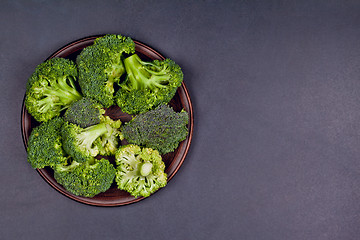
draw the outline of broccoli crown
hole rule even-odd
[[[52,58],[38,65],[34,72],[28,80],[27,84],[26,93],[25,104],[28,111],[38,122],[45,122],[55,117],[60,115],[61,111],[65,109],[73,102],[79,100],[82,96],[76,89],[75,82],[78,75],[77,68],[74,62],[70,60],[62,58]]]
[[[94,42],[94,44],[83,49],[77,58],[77,63],[79,71],[79,83],[83,93],[86,96],[91,97],[100,102],[103,106],[108,107],[114,104],[114,83],[119,83],[121,76],[126,72],[122,62],[123,54],[131,54],[135,52],[135,45],[131,38],[119,35],[106,35],[103,37],[97,38]]]
[[[133,55],[125,59],[124,63],[127,75],[126,80],[120,84],[120,88],[115,97],[117,105],[125,112],[131,114],[143,113],[158,106],[161,103],[168,103],[174,96],[178,87],[180,86],[183,80],[183,74],[179,65],[170,59],[166,59],[162,61],[156,60],[150,62],[142,61],[137,54],[133,54]]]
[[[66,162],[65,153],[62,148],[62,138],[60,134],[60,130],[63,123],[63,119],[59,117],[55,117],[47,122],[45,122],[34,128],[33,128],[29,138],[27,152],[28,152],[27,159],[33,168],[43,168],[47,166],[52,166]]]
[[[54,177],[58,183],[62,185],[66,190],[78,196],[88,197],[92,197],[102,192],[104,192],[110,188],[114,179],[115,175],[115,169],[113,165],[109,161],[105,159],[97,160],[93,157],[90,161],[83,163],[79,163],[75,161],[68,165],[57,164],[54,168]]]
[[[121,146],[117,151],[115,157],[116,164],[117,164],[115,180],[119,188],[128,192],[135,197],[141,196],[146,197],[160,188],[166,186],[167,182],[167,175],[165,172],[165,165],[158,151],[148,148],[142,148],[136,145],[129,144]]]
[[[121,131],[125,139],[130,143],[158,150],[162,154],[168,153],[174,151],[178,146],[179,142],[185,140],[188,134],[187,123],[188,125],[188,113],[183,110],[179,113],[175,112],[172,108],[164,104],[162,104],[155,109],[139,115],[135,116],[131,121],[126,123],[121,129]]]
[[[82,128],[75,124],[64,122],[64,123],[61,129],[61,133],[63,140],[63,147],[66,153],[67,153],[74,158],[74,160],[81,163],[90,160],[99,153],[99,147],[97,143],[97,139],[108,131],[105,123],[100,123],[86,128]]]
[[[123,139],[122,138],[122,135],[120,131],[121,124],[122,124],[120,120],[114,120],[112,119],[108,116],[103,116],[101,122],[105,124],[106,124],[107,132],[99,137],[96,141],[99,150],[99,154],[105,156],[114,156],[119,144],[119,140]]]
[[[69,108],[65,111],[64,117],[65,121],[76,124],[83,128],[85,128],[100,123],[101,116],[105,113],[105,110],[104,110],[102,105],[94,100],[90,98],[86,97],[83,98],[71,104]]]

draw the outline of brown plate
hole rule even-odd
[[[188,125],[189,133],[186,139],[180,143],[178,147],[174,152],[163,155],[163,160],[166,166],[165,172],[168,174],[168,181],[172,179],[182,164],[188,152],[192,138],[193,130],[193,112],[191,100],[187,89],[184,83],[178,88],[178,89],[176,94],[169,104],[176,111],[183,109],[189,113],[189,123]],[[118,189],[117,188],[114,182],[109,190],[94,197],[90,198],[76,196],[64,189],[54,178],[53,170],[47,167],[42,169],[36,169],[43,179],[59,192],[72,199],[85,204],[97,206],[119,206],[137,202],[144,199],[143,197],[135,198],[126,192]],[[93,44],[94,40],[101,35],[84,38],[73,42],[63,47],[51,55],[48,59],[56,57],[60,57],[75,60],[77,55],[80,53],[83,48]],[[32,128],[39,125],[27,111],[24,102],[23,103],[21,117],[21,127],[24,144],[26,149]],[[158,52],[146,45],[138,41],[134,41],[136,48],[136,53],[144,60],[162,60],[166,58]],[[129,121],[131,116],[121,111],[117,106],[113,106],[106,111],[106,114],[115,119],[119,119],[123,122]]]

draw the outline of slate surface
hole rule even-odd
[[[358,239],[360,219],[360,137],[360,1],[69,1],[39,0],[19,1],[1,0],[0,5],[0,122],[1,145],[0,196],[0,239],[247,239],[251,240]],[[144,201],[123,207],[107,208],[93,207],[78,203],[63,196],[49,186],[26,161],[26,152],[21,138],[20,115],[26,81],[36,66],[56,50],[69,42],[88,36],[102,33],[120,33],[142,41],[177,62],[183,69],[194,107],[195,123],[193,143],[183,166],[166,188]]]

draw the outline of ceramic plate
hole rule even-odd
[[[176,111],[183,109],[189,113],[189,123],[188,125],[189,133],[186,139],[180,143],[178,147],[174,152],[163,155],[163,160],[166,166],[165,172],[167,173],[169,182],[172,179],[184,161],[189,149],[193,132],[193,112],[191,100],[187,89],[184,83],[178,88],[175,97],[168,103]],[[144,199],[143,197],[134,198],[131,195],[124,191],[117,189],[115,181],[109,190],[94,197],[90,198],[76,196],[66,190],[54,180],[53,170],[47,167],[42,169],[37,169],[38,173],[42,176],[45,181],[62,194],[72,199],[85,204],[97,206],[119,206],[137,202]],[[94,40],[102,35],[83,38],[68,44],[51,55],[48,59],[56,57],[68,58],[74,61],[82,49],[93,44]],[[21,118],[22,128],[22,132],[25,148],[27,148],[28,141],[32,128],[39,125],[27,111],[24,102],[23,104]],[[134,40],[136,48],[136,53],[144,60],[162,60],[166,58],[155,50],[141,42]],[[129,121],[132,117],[132,116],[122,112],[116,105],[107,109],[106,114],[115,119],[119,119],[123,122]]]

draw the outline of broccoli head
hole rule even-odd
[[[105,112],[102,105],[94,100],[90,98],[86,97],[83,97],[83,98],[71,104],[69,108],[65,111],[64,117],[65,121],[76,124],[83,128],[85,128],[94,125],[99,124],[102,116]]]
[[[109,107],[114,104],[114,83],[119,83],[121,76],[125,73],[125,69],[122,60],[124,54],[131,54],[135,52],[135,45],[131,38],[119,35],[106,35],[96,39],[93,45],[84,48],[77,58],[77,63],[79,71],[79,83],[84,95],[92,98],[100,102],[105,107]]]
[[[180,86],[183,80],[183,74],[180,67],[175,62],[170,59],[166,59],[162,61],[156,60],[150,62],[142,61],[137,54],[134,54],[124,60],[124,65],[126,70],[127,76],[126,80],[120,84],[120,88],[116,94],[115,98],[117,104],[121,109],[124,112],[131,114],[143,113],[158,106],[160,103],[168,103],[174,96],[178,87]]]
[[[34,128],[33,128],[29,138],[27,152],[28,152],[27,159],[33,168],[43,168],[47,166],[53,166],[57,164],[65,163],[67,158],[65,153],[62,147],[62,138],[60,132],[61,127],[63,123],[63,119],[59,117],[55,117],[47,122],[45,122]]]
[[[167,175],[165,172],[165,165],[158,151],[148,148],[142,148],[136,145],[129,144],[121,146],[117,151],[115,157],[116,164],[117,164],[115,180],[119,188],[128,192],[133,196],[136,197],[140,196],[147,197],[160,188],[166,186],[167,182]]]
[[[97,143],[97,139],[102,135],[108,132],[108,128],[107,128],[105,123],[100,123],[86,128],[82,128],[75,124],[64,122],[61,130],[61,134],[63,139],[63,148],[69,155],[73,157],[75,161],[82,163],[90,160],[99,153],[99,148]]]
[[[82,96],[76,89],[75,83],[78,73],[75,63],[70,60],[62,58],[52,58],[38,65],[34,72],[29,79],[27,83],[25,102],[25,105],[29,113],[39,122],[45,122],[55,117],[60,115],[61,111],[65,109],[73,102],[79,100]]]
[[[115,169],[113,165],[106,159],[96,160],[95,158],[91,158],[88,162],[80,163],[73,161],[69,164],[59,164],[54,167],[54,177],[56,181],[60,184],[68,191],[75,195],[79,196],[88,197],[92,197],[102,192],[104,192],[110,188],[114,179],[115,175]]]
[[[179,113],[175,112],[172,108],[164,104],[162,104],[155,109],[142,114],[137,115],[133,119],[122,126],[121,131],[125,139],[130,143],[158,150],[162,154],[168,153],[174,151],[178,146],[179,142],[185,140],[188,134],[187,123],[188,125],[188,113],[183,110]]]

